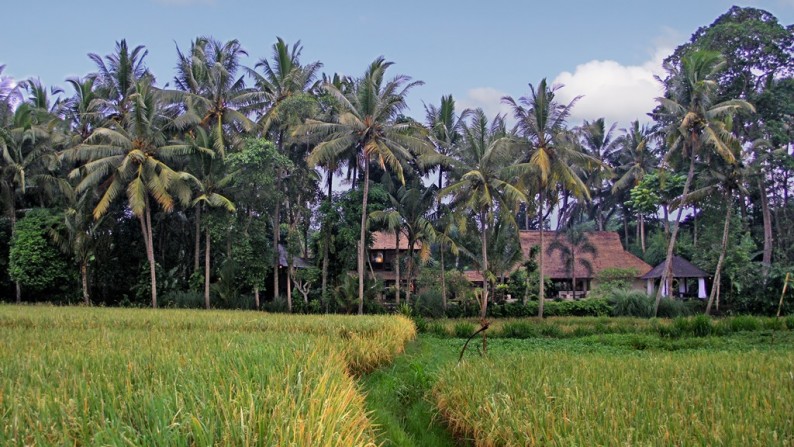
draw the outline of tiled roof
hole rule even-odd
[[[575,270],[577,278],[592,278],[597,276],[599,272],[609,268],[633,269],[637,271],[640,276],[651,270],[651,266],[639,258],[624,249],[620,240],[619,235],[615,232],[586,232],[590,243],[596,247],[597,252],[596,256],[586,253],[580,253],[577,249],[576,256],[577,260]],[[567,243],[564,234],[549,231],[544,233],[544,246],[542,251],[544,258],[544,276],[551,278],[569,278],[570,274],[559,251],[549,252],[549,245],[556,239],[563,243]],[[540,244],[540,231],[520,231],[521,246],[525,259],[528,255],[530,247]],[[593,270],[592,274],[579,263],[578,259],[587,259],[592,265]]]
[[[396,244],[396,237],[394,232],[377,231],[372,233],[372,245],[370,246],[370,250],[395,250]],[[400,237],[399,246],[399,250],[408,250],[408,236],[403,232]],[[421,247],[421,243],[417,241],[414,246],[414,250],[419,250]]]
[[[672,259],[672,272],[674,278],[708,278],[710,274],[695,266],[685,259],[679,256],[674,256]],[[665,262],[664,261],[642,276],[642,279],[648,279],[659,278],[661,277]]]

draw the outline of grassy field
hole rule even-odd
[[[441,369],[431,393],[445,423],[462,439],[470,439],[478,446],[585,445],[772,445],[794,446],[794,338],[787,332],[772,342],[769,335],[746,333],[735,337],[703,338],[690,345],[667,345],[672,351],[632,347],[637,336],[623,334],[579,339],[493,340],[487,357],[469,356],[459,365]],[[449,340],[438,340],[441,345]]]
[[[478,341],[472,343],[461,364],[457,360],[463,341],[455,336],[471,333],[472,321],[426,322],[427,333],[416,339],[416,326],[404,317],[289,316],[250,312],[61,308],[41,306],[0,306],[0,445],[141,445],[388,446],[661,445],[794,445],[794,333],[785,320],[743,318],[656,320],[595,318],[564,318],[495,321],[485,356]]]
[[[0,445],[263,445],[272,446],[295,445],[375,445],[375,433],[354,377],[391,361],[415,335],[414,325],[402,317],[280,316],[249,312],[207,312],[0,306]]]

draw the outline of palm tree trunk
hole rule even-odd
[[[690,164],[688,173],[677,214],[670,237],[664,266],[661,277],[659,290],[657,290],[654,311],[654,318],[658,313],[658,309],[665,283],[669,295],[672,295],[671,285],[672,267],[672,259],[680,222],[685,203],[694,174],[695,161],[693,152],[690,156]]]
[[[286,286],[287,296],[287,305],[288,313],[292,313],[292,283],[293,279],[292,270],[292,264],[291,255],[288,255],[287,276],[287,282]]]
[[[195,223],[195,230],[194,253],[194,272],[198,272],[200,267],[200,258],[201,220],[201,204],[197,204],[196,208]]]
[[[646,249],[645,232],[644,219],[644,215],[640,213],[639,218],[639,227],[641,246],[642,254],[645,255]]]
[[[12,192],[9,206],[11,221],[11,239],[13,242],[16,229],[16,209],[15,209],[13,192]],[[15,281],[15,298],[17,304],[21,304],[21,286],[19,281]]]
[[[572,243],[571,248],[571,271],[572,283],[573,299],[576,300],[576,272],[575,274],[576,263],[575,248]]]
[[[399,245],[400,241],[400,230],[399,227],[395,233],[396,240],[395,263],[395,270],[396,280],[395,284],[396,294],[396,304],[399,305],[400,303],[400,289],[401,285],[400,264]]]
[[[408,249],[407,268],[407,276],[406,297],[406,301],[410,306],[411,302],[413,281],[413,269],[414,241],[409,239]]]
[[[273,246],[275,254],[274,265],[273,296],[274,301],[279,297],[279,279],[280,257],[279,243],[280,241],[280,210],[281,200],[279,196],[276,201],[273,219]],[[281,189],[281,177],[280,170],[277,174],[276,192],[277,198]]]
[[[627,214],[624,208],[623,219],[624,241],[624,246],[628,251],[629,245],[629,241],[628,222],[628,218]]]
[[[323,261],[322,267],[321,294],[323,302],[327,304],[327,290],[330,247],[329,249],[331,235],[330,228],[324,228]],[[328,196],[327,198],[329,206],[329,212],[332,204],[332,192],[333,170],[329,168],[328,173]],[[328,222],[325,222],[326,226],[328,226]]]
[[[764,280],[767,278],[769,271],[769,267],[771,266],[773,250],[772,219],[766,191],[764,186],[763,171],[762,172],[758,179],[758,184],[762,211],[763,229],[764,239],[762,261],[762,273]]]
[[[359,301],[358,306],[358,314],[363,316],[364,294],[365,256],[366,248],[367,203],[369,188],[369,155],[365,153],[363,157],[364,171],[362,202],[362,209],[360,233],[360,237],[358,249],[358,297]]]
[[[446,291],[445,270],[444,249],[445,251],[444,242],[441,242],[439,250],[440,257],[441,279],[440,277],[441,282],[442,300],[442,308],[446,313],[447,307],[447,295]]]
[[[732,205],[729,199],[727,202],[728,207],[725,220],[722,241],[720,256],[715,270],[714,281],[705,312],[706,315],[709,315],[715,299],[719,294],[717,285],[721,277],[721,272],[727,249],[730,222],[732,210]]]
[[[485,319],[487,314],[488,294],[488,286],[487,273],[488,269],[487,248],[487,232],[486,213],[482,210],[480,214],[481,224],[481,241],[482,259],[481,272],[483,279],[483,285],[481,309],[481,319]]]
[[[205,308],[210,310],[210,271],[211,249],[211,240],[210,231],[208,227],[205,231],[205,248],[204,271],[204,292]]]
[[[257,310],[261,309],[260,308],[260,300],[259,287],[258,285],[254,285],[254,291],[255,305]]]
[[[80,268],[81,272],[82,291],[84,303],[86,306],[90,305],[90,298],[88,288],[88,274],[87,261],[82,259]]]
[[[538,310],[538,317],[542,319],[544,310],[545,291],[544,276],[544,261],[543,263],[544,255],[544,238],[543,215],[545,196],[543,188],[541,186],[540,190],[539,213],[540,217],[539,228],[540,234],[539,232],[540,243],[538,260],[539,282],[539,293],[538,297],[539,301]]]
[[[147,244],[146,243],[147,254],[150,270],[152,307],[156,309],[157,307],[157,291],[156,270],[156,266],[154,258],[153,243],[151,220],[151,212],[149,204],[148,196],[147,194],[145,209],[145,228]]]

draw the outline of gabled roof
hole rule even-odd
[[[279,267],[288,267],[288,260],[286,248],[281,244],[278,245],[279,261]],[[311,266],[304,258],[297,256],[293,256],[293,267],[300,269],[310,268]]]
[[[672,274],[674,278],[708,278],[710,274],[695,266],[685,259],[679,256],[674,256],[672,259]],[[664,261],[640,278],[645,279],[651,279],[660,278],[664,269]]]
[[[394,232],[377,231],[372,233],[372,238],[373,242],[369,250],[396,250],[396,236]],[[399,250],[408,250],[408,235],[404,232],[400,235]],[[418,240],[414,246],[414,250],[418,250],[421,249],[421,244]]]
[[[576,278],[594,278],[602,271],[609,268],[634,269],[639,276],[651,270],[651,266],[623,248],[619,235],[615,232],[586,232],[587,236],[591,244],[595,246],[597,252],[596,257],[589,253],[580,253],[578,249],[575,254],[577,259],[575,270]],[[544,264],[544,276],[551,278],[570,278],[570,273],[559,251],[549,252],[549,247],[555,239],[567,245],[567,240],[564,234],[551,231],[544,231],[544,246],[542,251]],[[540,231],[520,231],[520,241],[525,260],[532,246],[540,245]],[[592,264],[592,273],[579,263],[578,259],[585,259]]]

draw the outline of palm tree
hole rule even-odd
[[[271,138],[275,142],[279,152],[284,152],[286,138],[293,117],[289,116],[289,110],[282,110],[290,98],[307,92],[314,87],[318,71],[323,65],[317,61],[304,66],[300,62],[302,47],[299,41],[291,47],[282,39],[277,37],[277,41],[272,47],[272,60],[260,59],[253,69],[245,68],[248,75],[253,78],[257,95],[257,99],[251,108],[260,112],[260,117],[257,123],[263,135],[272,134]],[[273,218],[273,246],[278,247],[280,243],[280,227],[282,199],[275,203]],[[283,179],[288,173],[279,170],[276,174],[276,191],[283,191]],[[274,299],[279,295],[279,278],[277,273],[274,277]],[[278,251],[276,249],[274,262],[278,267],[279,258]],[[256,69],[261,69],[263,74],[258,73]],[[287,284],[289,294],[291,285]]]
[[[96,128],[83,144],[64,151],[63,156],[66,161],[85,163],[68,174],[70,178],[78,180],[76,192],[80,194],[96,187],[100,188],[101,196],[93,211],[94,218],[98,219],[107,213],[111,204],[122,194],[126,194],[128,206],[140,223],[150,268],[152,307],[157,308],[157,288],[151,218],[152,200],[168,213],[172,210],[176,202],[187,204],[192,196],[188,182],[196,179],[186,173],[174,171],[167,163],[178,157],[193,153],[193,148],[188,144],[178,141],[168,141],[168,132],[174,128],[173,117],[167,113],[169,104],[161,93],[151,85],[151,79],[145,77],[134,84],[134,91],[129,97],[129,111],[120,122],[110,121],[107,127]]]
[[[56,189],[67,197],[71,197],[68,182],[58,177],[54,171],[59,166],[56,153],[53,149],[51,135],[46,126],[38,121],[35,108],[28,101],[16,106],[15,112],[0,124],[0,202],[11,221],[12,239],[16,228],[17,204],[23,200],[26,195],[34,191],[43,196]],[[16,301],[21,302],[21,291],[19,283],[16,283]]]
[[[455,110],[455,102],[451,94],[441,98],[440,106],[430,105],[425,105],[426,119],[426,125],[430,132],[430,136],[435,146],[436,154],[440,156],[435,163],[438,167],[438,189],[443,188],[444,169],[450,165],[449,157],[454,157],[462,140],[462,130],[466,120],[472,112],[468,109],[463,110],[459,116]]]
[[[196,209],[195,231],[197,235],[196,239],[197,243],[200,233],[201,211],[202,207],[213,208],[223,208],[230,212],[235,212],[235,206],[231,200],[222,194],[222,189],[232,181],[231,176],[226,173],[223,159],[212,150],[214,134],[206,132],[202,127],[194,129],[193,135],[186,136],[186,143],[191,146],[195,155],[190,164],[190,170],[195,178],[198,189],[198,195],[191,201],[191,207]],[[210,309],[210,276],[211,242],[210,228],[208,226],[205,230],[204,288],[205,308]],[[197,244],[194,249],[197,261],[200,248]],[[194,271],[198,270],[197,262],[194,262]]]
[[[135,92],[137,82],[145,77],[153,78],[143,62],[149,52],[142,46],[138,46],[131,50],[124,38],[120,42],[116,42],[116,53],[102,57],[94,53],[89,53],[88,57],[95,63],[98,71],[88,76],[94,79],[97,86],[99,96],[103,99],[100,106],[105,116],[118,122],[123,121],[131,107],[133,107],[131,97]]]
[[[619,150],[618,141],[613,136],[617,124],[613,124],[607,130],[604,117],[590,122],[585,120],[581,127],[577,129],[583,152],[599,162],[598,164],[579,167],[581,171],[580,176],[590,191],[592,199],[587,207],[589,216],[594,219],[598,231],[604,231],[605,225],[617,208],[614,206],[615,197],[611,194],[609,182],[614,174],[609,164]]]
[[[670,83],[665,97],[656,98],[661,105],[660,118],[669,124],[665,129],[668,151],[664,158],[667,163],[675,154],[683,160],[689,160],[689,168],[680,202],[685,204],[694,175],[696,161],[711,151],[729,163],[735,163],[734,148],[740,143],[731,133],[726,122],[734,113],[740,110],[754,111],[753,106],[742,100],[734,99],[716,103],[718,85],[713,78],[725,65],[724,59],[719,53],[708,51],[695,51],[682,57],[678,67],[666,63],[665,69],[670,73]],[[665,284],[671,280],[672,258],[684,206],[680,206],[671,233],[660,284]],[[656,315],[664,287],[660,286],[657,291],[654,315]]]
[[[639,121],[634,120],[628,129],[623,129],[624,135],[618,138],[617,143],[620,149],[613,157],[613,163],[616,167],[616,177],[611,190],[612,194],[625,197],[626,193],[639,184],[643,177],[657,166],[657,159],[650,147],[651,138],[653,134],[652,129],[645,125],[640,125]],[[638,215],[641,250],[645,253],[644,215],[640,211]],[[627,233],[627,213],[624,208],[624,232]],[[628,236],[625,234],[625,242],[628,247]],[[624,204],[627,200],[621,200]]]
[[[246,108],[256,101],[259,96],[254,90],[246,87],[243,76],[237,76],[240,57],[247,55],[237,40],[231,40],[225,43],[208,38],[199,38],[191,44],[190,60],[178,50],[179,57],[178,74],[174,83],[185,93],[177,95],[172,92],[173,99],[185,100],[186,111],[176,122],[180,128],[187,128],[192,125],[203,127],[213,134],[213,149],[219,156],[224,157],[228,148],[239,143],[241,133],[253,131],[255,124],[245,113]]]
[[[577,259],[577,254],[583,254],[588,253],[595,257],[598,253],[596,246],[592,244],[586,232],[580,230],[571,225],[568,228],[564,233],[564,242],[557,238],[552,241],[548,248],[549,254],[558,251],[564,264],[568,270],[571,277],[572,290],[575,298],[577,285],[576,270],[577,261],[588,273],[592,274],[593,270],[592,264],[589,260],[582,258]]]
[[[384,83],[385,72],[393,63],[378,57],[369,67],[362,78],[357,80],[350,92],[345,94],[333,85],[325,84],[324,89],[339,102],[340,114],[328,122],[307,120],[305,125],[298,128],[295,133],[315,135],[322,140],[313,150],[307,159],[310,165],[329,165],[352,147],[357,151],[359,168],[364,172],[363,184],[361,224],[358,251],[359,314],[363,314],[367,214],[367,206],[371,162],[375,160],[382,169],[394,171],[399,180],[404,181],[402,162],[413,157],[412,152],[425,152],[431,149],[430,143],[422,137],[414,121],[398,121],[402,112],[407,108],[406,95],[412,88],[423,84],[419,81],[411,81],[410,77],[400,75]]]
[[[566,105],[555,100],[555,91],[562,86],[549,87],[543,78],[536,88],[530,83],[530,95],[521,98],[517,101],[510,97],[504,97],[503,101],[512,107],[518,133],[525,140],[517,142],[527,155],[527,162],[516,166],[515,171],[523,173],[520,185],[537,190],[539,195],[539,215],[540,247],[544,242],[544,231],[543,218],[548,192],[561,186],[574,195],[590,199],[588,188],[576,174],[573,165],[598,164],[598,161],[577,151],[569,134],[566,130],[566,121],[579,96]],[[539,299],[538,316],[543,317],[545,292],[544,287],[543,253],[541,249],[538,263],[539,271]]]
[[[481,317],[485,318],[487,312],[489,268],[488,261],[488,232],[494,217],[494,210],[501,211],[503,218],[512,219],[511,213],[522,201],[526,202],[526,196],[518,189],[503,179],[506,167],[514,159],[510,144],[501,144],[506,133],[503,117],[497,116],[490,124],[482,109],[477,109],[472,114],[472,123],[463,127],[464,142],[461,149],[460,158],[453,166],[457,179],[440,191],[440,197],[451,196],[453,207],[473,213],[480,224],[481,251],[480,268],[483,278],[483,290],[481,306]]]

